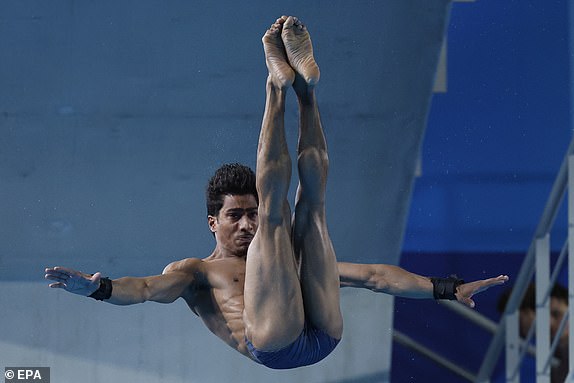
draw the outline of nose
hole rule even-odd
[[[254,226],[254,222],[247,217],[248,216],[243,216],[241,220],[240,221],[240,229],[246,231],[250,232],[253,231]]]

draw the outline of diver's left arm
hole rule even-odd
[[[412,273],[397,266],[381,264],[357,264],[353,263],[339,262],[338,265],[341,287],[352,287],[369,289],[376,292],[386,293],[392,295],[401,297],[421,299],[430,299],[436,297],[435,286],[430,278]],[[458,301],[470,307],[474,307],[474,301],[471,299],[474,294],[481,292],[493,286],[502,284],[508,280],[508,276],[502,275],[497,277],[460,284],[455,287],[454,295]]]

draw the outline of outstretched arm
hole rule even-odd
[[[142,277],[123,277],[112,281],[112,292],[110,298],[104,300],[107,302],[118,305],[127,305],[152,301],[162,303],[171,303],[181,296],[197,282],[201,260],[197,259],[189,259],[173,263],[167,266],[161,275]],[[53,288],[61,288],[72,293],[88,297],[100,288],[101,275],[99,272],[93,275],[83,273],[72,269],[60,267],[47,268],[45,278],[55,282],[48,285]]]
[[[407,298],[429,299],[433,298],[433,284],[430,278],[418,275],[407,271],[397,266],[380,264],[359,264],[340,262],[338,264],[341,287],[350,287],[365,288],[374,291]],[[485,290],[493,286],[502,284],[508,280],[508,276],[503,275],[496,277],[472,282],[459,285],[456,289],[455,296],[458,301],[470,307],[474,307],[474,302],[471,298],[475,294]]]

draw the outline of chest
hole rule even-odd
[[[204,285],[194,291],[188,302],[195,313],[199,315],[203,315],[214,312],[226,313],[243,311],[243,296],[245,280],[245,262],[219,262],[209,266],[205,275],[206,279]]]

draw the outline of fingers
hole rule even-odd
[[[74,292],[79,289],[88,284],[99,284],[101,273],[97,273],[93,275],[84,274],[78,271],[72,269],[56,266],[58,267],[46,268],[45,271],[45,279],[55,282],[48,286],[52,288],[62,288]]]
[[[64,274],[70,275],[80,275],[81,273],[76,270],[71,269],[58,266],[57,266],[53,268],[53,270]]]
[[[52,268],[45,268],[46,278],[49,276],[64,278],[76,277],[80,277],[84,278],[91,279],[92,275],[79,272],[79,271],[67,268],[57,266]]]
[[[500,275],[500,276],[493,278],[488,279],[488,281],[490,281],[495,282],[501,284],[506,282],[510,278],[506,275]]]
[[[456,297],[458,302],[459,302],[470,308],[474,308],[475,307],[475,303],[471,298],[470,296],[467,296],[460,292],[455,294]]]
[[[500,275],[500,276],[493,278],[487,279],[483,281],[485,285],[486,286],[491,287],[489,286],[499,285],[503,284],[509,280],[509,277],[506,275]]]
[[[494,286],[500,285],[506,283],[510,278],[506,275],[500,275],[497,277],[471,282],[462,285],[456,290],[460,291],[456,294],[458,301],[462,303],[471,308],[475,308],[475,302],[470,298],[474,295],[484,291]]]
[[[464,298],[466,299],[463,299],[463,303],[467,306],[473,309],[474,307],[475,309],[475,303],[472,299],[468,298]]]
[[[49,287],[54,288],[61,288],[65,289],[67,288],[67,284],[65,283],[70,279],[67,275],[52,271],[46,269],[45,279],[46,279],[54,281],[56,282],[49,284]]]
[[[60,282],[64,282],[68,277],[68,275],[60,272],[53,269],[48,268],[44,271],[46,272],[45,277],[45,279],[54,280]]]
[[[62,268],[60,267],[56,267],[52,268],[45,268],[46,278],[52,279],[57,278],[68,278],[73,275],[77,275],[77,272],[74,272],[74,270]],[[51,277],[53,278],[48,278]]]

